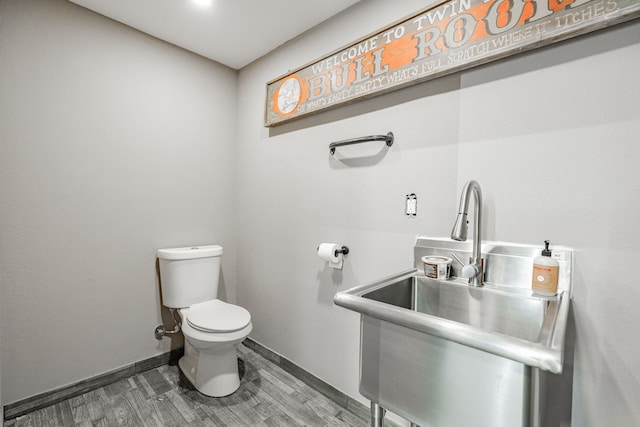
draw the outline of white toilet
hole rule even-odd
[[[217,299],[220,268],[220,258],[223,252],[223,247],[216,245],[163,249],[156,251],[159,262],[162,302],[164,306],[177,309],[182,319],[181,328],[185,338],[185,354],[179,361],[180,369],[197,390],[206,395],[214,397],[226,396],[237,390],[240,384],[236,351],[236,346],[248,336],[252,329],[250,313],[242,307],[230,304]]]

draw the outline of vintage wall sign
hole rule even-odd
[[[272,126],[365,97],[369,97],[447,74],[527,50],[532,49],[638,17],[640,9],[640,0],[451,0],[424,11],[284,76],[267,83],[265,126]]]

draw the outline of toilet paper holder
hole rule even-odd
[[[349,252],[349,248],[346,246],[342,246],[341,249],[336,249],[334,255],[335,256],[337,257],[339,253],[340,254],[347,255]],[[319,245],[316,249],[317,252],[319,249]]]
[[[335,256],[337,256],[339,254],[347,255],[349,252],[349,248],[346,246],[342,246],[341,249],[336,250],[335,252]]]

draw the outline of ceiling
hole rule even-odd
[[[356,3],[361,0],[156,0],[68,0],[155,37],[206,57],[235,69],[239,69],[314,26]]]

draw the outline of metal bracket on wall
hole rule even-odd
[[[341,141],[333,142],[329,146],[331,156],[335,154],[335,150],[337,147],[367,142],[378,141],[385,141],[387,147],[392,147],[394,140],[394,136],[392,132],[389,132],[385,135],[375,135],[356,138]]]

